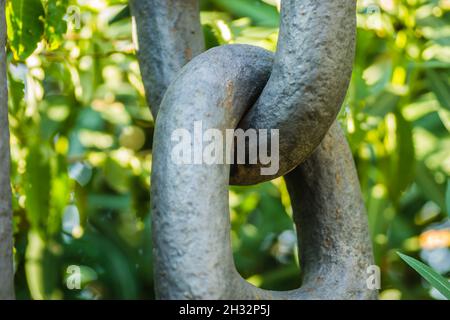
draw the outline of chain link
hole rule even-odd
[[[365,210],[351,153],[342,131],[334,121],[344,98],[351,73],[355,38],[355,0],[305,1],[286,0],[282,2],[280,35],[276,56],[262,49],[244,45],[231,45],[214,48],[202,54],[203,43],[199,21],[197,1],[180,1],[134,0],[131,4],[139,39],[139,58],[148,97],[154,116],[158,113],[154,140],[152,178],[152,204],[155,264],[155,277],[157,296],[164,299],[375,299],[376,293],[367,289],[365,271],[373,262]],[[275,178],[289,172],[286,178],[296,221],[300,248],[303,284],[300,289],[288,292],[265,291],[254,287],[241,278],[234,266],[230,242],[230,227],[228,201],[228,186],[230,181],[237,184],[251,184]],[[204,128],[231,128],[280,129],[280,169],[277,175],[261,176],[260,165],[238,165],[230,171],[229,165],[177,165],[170,159],[174,144],[170,138],[173,131],[183,127],[192,132],[195,121],[202,121]],[[183,67],[196,54],[201,54]]]

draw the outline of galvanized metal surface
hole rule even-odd
[[[169,88],[162,103],[156,126],[152,173],[152,203],[156,292],[159,299],[366,299],[374,297],[374,292],[367,289],[365,271],[372,263],[372,253],[368,236],[366,217],[351,153],[339,127],[335,124],[313,156],[286,177],[292,201],[301,242],[302,266],[304,273],[304,285],[298,290],[285,293],[261,290],[252,286],[240,277],[234,266],[231,248],[228,197],[229,165],[188,164],[184,165],[173,163],[172,152],[177,142],[171,140],[172,133],[182,127],[194,135],[194,122],[202,121],[204,130],[218,127],[225,135],[225,130],[235,128],[250,102],[258,96],[270,74],[272,55],[263,49],[242,45],[214,48],[196,58],[184,68]]]
[[[280,129],[280,169],[276,175],[266,176],[260,174],[260,165],[237,165],[232,167],[231,184],[246,185],[267,181],[285,174],[304,161],[317,147],[336,118],[344,99],[350,80],[355,49],[356,23],[356,0],[332,0],[328,1],[306,0],[282,0],[280,33],[273,69],[269,80],[258,100],[241,122],[240,127],[244,129],[252,128],[259,129]]]
[[[204,51],[204,42],[203,33],[200,21],[198,0],[130,0],[130,6],[135,26],[138,36],[138,44],[137,53],[149,105],[155,118],[157,114],[163,96],[168,86],[182,67],[194,57]]]
[[[282,0],[280,33],[272,72],[270,78],[261,95],[238,126],[244,129],[280,129],[280,169],[276,175],[260,175],[260,165],[232,165],[230,184],[241,185],[248,185],[270,180],[285,174],[304,161],[317,147],[336,117],[345,96],[351,74],[355,48],[356,24],[356,2],[352,0],[332,0],[328,1],[306,0]],[[204,50],[204,42],[198,15],[198,0],[181,1],[135,0],[131,2],[132,13],[136,22],[139,46],[138,55],[147,95],[154,117],[156,118],[160,102],[170,82],[175,79],[181,67]]]
[[[158,111],[156,105],[170,82],[174,80],[165,94],[157,120],[153,153],[152,196],[156,292],[161,299],[376,299],[376,292],[367,289],[365,270],[373,262],[365,212],[352,157],[344,137],[337,124],[332,124],[343,100],[351,72],[355,38],[355,2],[350,0],[339,1],[287,0],[282,1],[282,22],[277,53],[274,60],[269,52],[251,46],[233,45],[213,49],[197,57],[179,72],[182,65],[201,52],[203,43],[198,32],[189,33],[190,24],[180,27],[175,18],[184,11],[198,31],[197,1],[186,1],[184,7],[148,0],[140,2],[134,1],[132,8],[137,22],[140,47],[140,63],[147,93],[157,98],[150,98],[154,116]],[[263,291],[250,285],[235,270],[231,253],[228,190],[230,167],[226,165],[176,165],[170,157],[174,142],[170,138],[173,131],[182,127],[193,131],[193,122],[202,120],[204,129],[215,128],[223,130],[240,125],[244,128],[280,129],[281,171],[275,176],[261,176],[259,166],[239,166],[232,169],[231,182],[238,184],[249,184],[270,179],[290,171],[311,155],[304,163],[286,176],[299,235],[304,275],[302,288],[288,292]],[[157,35],[149,35],[151,25],[157,23],[160,18],[164,30]],[[193,55],[182,56],[183,48],[194,46]],[[181,43],[179,50],[165,44]],[[173,33],[166,32],[171,25],[177,25]],[[143,50],[143,44],[155,50]],[[155,11],[150,11],[150,5],[155,5]]]

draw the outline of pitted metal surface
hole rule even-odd
[[[209,128],[231,129],[235,127],[251,101],[257,97],[270,73],[272,57],[266,50],[244,45],[215,47],[201,55],[186,66],[169,88],[162,103],[156,127],[152,175],[152,208],[153,216],[155,271],[158,298],[166,299],[364,299],[373,297],[373,291],[367,290],[365,270],[373,263],[368,235],[365,211],[351,154],[341,131],[336,123],[312,157],[286,177],[295,213],[300,242],[304,285],[298,290],[283,293],[263,290],[254,287],[241,278],[234,267],[231,249],[228,198],[229,166],[201,164],[183,165],[176,164],[170,159],[175,143],[170,138],[173,131],[183,127],[194,135],[194,122],[201,120],[205,130]],[[224,102],[231,95],[231,105],[224,107]]]
[[[137,53],[149,105],[155,118],[158,112],[161,101],[168,86],[182,67],[194,57],[204,51],[204,39],[200,21],[198,0],[130,0],[130,6],[133,17],[133,23],[138,34],[137,45]]]
[[[184,29],[173,29],[175,34],[163,31],[157,36],[148,36],[144,26],[163,18],[168,20],[163,25],[173,25],[182,10],[191,18],[198,14],[197,1],[186,1],[184,7],[149,0],[135,3],[132,7],[138,25],[139,43],[155,47],[154,52],[140,48],[139,58],[148,96],[162,96],[169,83],[157,117],[153,151],[152,198],[156,294],[161,299],[374,299],[377,293],[366,288],[366,269],[374,262],[367,227],[367,220],[352,156],[344,136],[335,120],[346,91],[350,76],[354,52],[355,32],[355,1],[336,1],[282,0],[282,21],[277,52],[274,58],[269,52],[252,46],[232,45],[212,49],[198,56],[180,71],[181,65],[190,59],[180,55],[183,49],[195,43],[195,55],[201,52],[202,42],[198,33],[190,33],[194,39],[184,42],[177,53],[165,51],[173,39],[188,39]],[[231,251],[228,199],[230,165],[177,165],[170,159],[173,142],[170,138],[174,130],[184,128],[192,132],[195,121],[202,121],[204,130],[211,128],[223,130],[240,126],[244,128],[280,129],[280,172],[273,176],[260,176],[260,166],[237,165],[232,169],[231,183],[246,184],[261,182],[290,172],[286,177],[298,233],[304,284],[300,289],[287,292],[266,291],[254,287],[242,279],[234,267]],[[137,11],[152,4],[163,11],[161,16],[147,10]],[[173,66],[159,80],[161,64]],[[150,98],[154,117],[158,111],[158,99]]]

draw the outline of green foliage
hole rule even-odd
[[[67,30],[67,22],[65,18],[66,13],[68,8],[69,0],[46,0],[45,38],[47,42],[50,50],[55,50],[61,45],[63,41],[63,37]]]
[[[428,78],[430,88],[431,88],[442,107],[443,107],[450,111],[450,86],[448,76],[445,71],[432,69],[428,69],[426,72],[427,80]]]
[[[46,226],[47,215],[49,211],[50,183],[50,164],[43,153],[43,151],[40,146],[36,144],[31,148],[29,149],[29,153],[26,159],[26,180],[25,189],[27,216],[32,228],[39,231],[45,230]]]
[[[432,269],[428,266],[421,262],[413,258],[403,254],[398,253],[401,258],[409,265],[415,270],[426,280],[444,296],[450,301],[450,282],[445,278]]]
[[[131,17],[131,14],[129,5],[126,5],[123,9],[118,12],[109,22],[109,24],[113,24],[123,20],[128,19]]]
[[[16,292],[19,299],[64,299],[153,298],[153,281],[150,198],[149,193],[154,122],[146,105],[143,87],[135,55],[128,6],[125,0],[80,1],[69,0],[7,0],[8,42],[8,76],[15,242]],[[362,1],[358,2],[357,50],[352,81],[339,120],[346,131],[355,160],[367,209],[376,262],[382,273],[381,299],[428,299],[436,297],[416,274],[401,261],[396,252],[401,251],[420,258],[445,278],[449,276],[450,198],[450,124],[449,91],[450,67],[449,42],[450,8],[448,1],[426,0]],[[283,179],[255,186],[230,188],[231,234],[235,262],[242,276],[255,285],[273,290],[286,290],[299,287],[300,281],[296,242],[289,197]],[[279,16],[276,0],[203,0],[201,4],[201,18],[208,47],[231,43],[247,43],[275,51],[277,41]],[[80,28],[68,28],[64,19],[67,7],[75,4],[80,10]],[[67,287],[69,266],[79,266],[82,286],[79,291]]]
[[[40,0],[8,0],[6,6],[7,32],[10,43],[11,50],[13,51],[16,60],[23,60],[33,53],[42,37],[44,30],[44,18],[45,14],[44,9]]]
[[[269,27],[278,27],[279,21],[279,15],[275,7],[263,2],[256,0],[212,0],[211,3],[218,8],[235,16],[240,17],[249,17],[255,25]]]

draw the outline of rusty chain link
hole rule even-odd
[[[282,0],[280,35],[275,57],[268,51],[248,45],[230,45],[214,48],[202,54],[204,47],[197,0],[180,1],[136,0],[130,3],[138,34],[138,54],[149,103],[156,121],[153,154],[152,185],[152,203],[156,292],[158,297],[165,299],[367,299],[376,297],[376,293],[366,287],[366,268],[373,264],[365,210],[351,153],[341,130],[335,120],[347,90],[353,62],[355,35],[355,0],[316,1],[312,0]],[[289,173],[285,176],[292,202],[300,247],[303,284],[300,289],[287,292],[266,291],[254,287],[244,280],[235,269],[231,251],[228,197],[228,183],[251,184],[272,179]],[[173,143],[170,138],[172,132],[181,127],[191,128],[195,121],[203,121],[204,128],[247,128],[280,130],[280,169],[277,175],[261,176],[259,165],[237,165],[232,169],[227,165],[175,165],[170,158]]]

